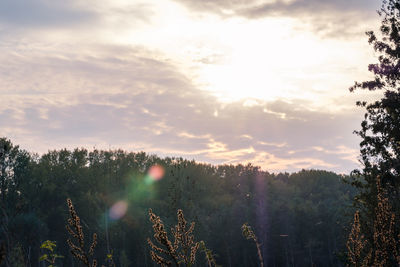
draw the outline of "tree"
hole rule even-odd
[[[362,138],[360,146],[361,161],[363,165],[362,170],[353,171],[353,184],[361,189],[356,200],[363,213],[365,223],[362,230],[368,240],[372,243],[375,213],[378,201],[377,181],[384,189],[397,217],[400,209],[400,84],[400,0],[384,0],[381,8],[378,13],[382,19],[379,35],[372,31],[367,32],[369,42],[378,54],[378,63],[369,65],[368,69],[375,76],[371,81],[357,82],[350,88],[351,92],[358,89],[374,91],[379,90],[383,91],[383,97],[379,100],[371,102],[358,101],[357,105],[365,108],[366,112],[360,130],[355,133]],[[395,229],[395,238],[398,243],[399,228]]]
[[[21,191],[21,185],[28,172],[30,156],[25,150],[20,150],[18,146],[14,146],[11,141],[5,138],[0,138],[0,241],[4,240],[6,247],[6,254],[7,256],[5,260],[6,266],[11,266],[10,257],[12,249],[14,248],[16,236],[20,229],[15,228],[16,220],[23,210],[24,202],[23,194]]]

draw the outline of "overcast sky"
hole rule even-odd
[[[105,0],[100,1],[76,0],[3,0],[0,6],[0,136],[5,136],[29,151],[43,153],[51,149],[82,147],[106,149],[122,148],[131,151],[143,151],[163,156],[177,156],[215,164],[226,163],[253,163],[268,171],[295,171],[305,168],[315,168],[347,173],[358,166],[358,150],[360,139],[351,132],[359,128],[364,110],[355,107],[355,100],[375,97],[361,92],[349,93],[348,88],[355,82],[370,78],[366,67],[377,60],[365,36],[364,31],[378,28],[380,20],[376,13],[381,1],[371,0]]]

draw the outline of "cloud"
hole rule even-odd
[[[174,56],[137,46],[106,44],[120,42],[112,38],[105,40],[101,37],[134,31],[138,20],[145,23],[155,16],[153,4],[128,4],[122,7],[117,4],[95,2],[90,8],[80,1],[41,0],[35,1],[5,0],[0,7],[0,31],[7,34],[0,47],[0,136],[6,136],[29,150],[43,153],[48,149],[81,147],[120,148],[136,151],[140,150],[165,156],[180,156],[205,162],[226,163],[252,162],[270,171],[294,171],[303,168],[319,168],[347,172],[356,167],[357,147],[358,140],[351,132],[357,128],[362,116],[353,109],[331,112],[311,109],[312,103],[303,100],[281,101],[257,101],[246,99],[222,104],[216,97],[196,87],[191,79],[183,73],[182,66],[174,65]],[[354,22],[372,10],[370,0],[358,1],[280,1],[276,2],[228,0],[198,1],[182,1],[193,10],[218,14],[231,17],[240,16],[253,20],[273,16],[284,16],[304,20],[310,20],[317,31],[342,36]],[[205,58],[201,52],[194,60],[206,65],[213,65],[225,60],[224,55],[209,49]],[[341,98],[339,105],[344,105]]]
[[[377,1],[373,0],[294,0],[292,1],[283,1],[267,2],[259,4],[247,8],[242,8],[238,11],[247,17],[256,18],[261,16],[274,15],[297,16],[312,15],[316,15],[319,13],[344,14],[360,14],[364,13],[364,16],[373,12],[378,8]]]
[[[0,6],[0,24],[8,26],[25,28],[40,27],[58,27],[76,25],[80,25],[83,23],[94,20],[97,16],[95,12],[89,10],[80,5],[75,1],[49,0],[37,0],[33,1],[17,0],[3,0]]]
[[[371,0],[260,0],[238,1],[218,0],[193,0],[189,1],[183,0],[175,0],[186,6],[193,11],[218,14],[222,17],[231,17],[238,16],[250,19],[257,19],[269,17],[284,17],[298,20],[303,24],[310,26],[313,31],[323,36],[333,37],[337,38],[358,35],[366,31],[366,27],[370,27],[371,21],[376,22],[377,16],[376,12],[380,7],[379,1]]]
[[[280,15],[282,14],[295,16],[299,14],[315,14],[318,12],[355,12],[369,12],[377,9],[379,6],[375,0],[260,0],[238,0],[234,1],[228,0],[192,0],[188,1],[176,0],[197,11],[210,12],[229,15],[227,14],[243,15],[254,18],[267,15]]]
[[[226,163],[253,162],[270,171],[294,171],[303,168],[319,168],[347,172],[356,167],[357,138],[352,134],[362,116],[353,110],[333,113],[308,109],[308,101],[281,101],[265,102],[261,101],[248,105],[246,100],[222,104],[212,95],[195,87],[187,77],[181,73],[177,67],[167,61],[157,60],[157,54],[143,48],[119,46],[98,46],[85,53],[83,48],[78,54],[71,53],[68,57],[44,51],[35,53],[3,54],[0,59],[8,64],[0,64],[0,136],[5,135],[21,146],[32,151],[45,152],[49,149],[80,146],[106,148],[122,148],[136,151],[140,150],[165,156],[179,156],[211,163]]]

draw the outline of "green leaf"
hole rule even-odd
[[[51,257],[56,258],[64,258],[64,256],[56,254],[51,254]]]
[[[43,254],[39,259],[39,261],[43,261],[47,259],[48,259],[48,255],[47,254]]]
[[[47,240],[43,242],[40,247],[42,249],[46,249],[51,251],[52,252],[53,252],[55,247],[56,247],[56,242],[54,241]]]

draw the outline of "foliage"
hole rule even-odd
[[[244,222],[248,222],[257,234],[266,266],[285,266],[289,265],[310,266],[312,261],[316,266],[337,266],[341,264],[336,256],[338,252],[345,249],[347,234],[343,226],[349,225],[353,211],[350,206],[356,190],[350,185],[341,182],[346,177],[322,170],[305,170],[293,173],[272,174],[251,165],[223,165],[215,166],[177,158],[161,158],[141,152],[135,153],[118,150],[107,150],[63,149],[41,155],[27,154],[15,158],[23,172],[16,171],[20,204],[10,201],[6,211],[10,218],[7,224],[9,236],[13,246],[19,245],[25,261],[34,267],[41,254],[39,241],[49,239],[57,242],[57,253],[66,256],[57,260],[58,265],[73,266],[74,257],[70,257],[70,248],[65,242],[65,223],[71,215],[65,208],[65,199],[72,198],[79,214],[83,214],[80,222],[87,237],[97,233],[98,242],[92,258],[105,261],[112,248],[112,258],[116,265],[154,266],[147,246],[142,246],[150,235],[147,223],[149,207],[158,211],[165,225],[176,225],[176,210],[183,209],[186,217],[196,221],[195,235],[198,240],[204,240],[217,257],[218,264],[225,266],[255,266],[259,264],[258,256],[254,251],[254,243],[246,241],[239,230]],[[117,220],[106,220],[109,208],[119,200],[126,200],[128,207],[125,215]],[[155,164],[165,167],[165,176],[160,180],[147,185],[143,183],[148,169]],[[196,266],[208,265],[206,257],[196,258]],[[0,227],[0,239],[7,245],[6,237]],[[78,247],[77,239],[70,237]],[[0,215],[0,221],[5,219]]]
[[[27,152],[12,144],[11,141],[5,138],[0,138],[0,240],[5,241],[6,256],[4,260],[6,266],[10,266],[12,257],[18,254],[18,258],[22,258],[21,262],[24,257],[17,239],[18,233],[20,230],[15,228],[15,219],[25,211],[26,201],[24,198],[23,192],[21,192],[21,185],[24,180],[28,179],[27,175],[29,168],[30,156]]]
[[[56,242],[54,241],[46,240],[41,244],[40,248],[45,250],[47,252],[45,252],[40,256],[39,261],[44,261],[48,263],[49,264],[48,267],[57,267],[54,265],[57,258],[63,258],[63,256],[55,253],[56,246]]]
[[[371,246],[371,259],[373,263],[385,263],[387,257],[386,252],[388,243],[383,241],[383,237],[391,239],[397,244],[400,240],[400,225],[391,225],[391,221],[398,220],[400,212],[400,90],[400,0],[384,0],[379,13],[382,19],[379,35],[372,31],[367,32],[370,43],[379,56],[378,63],[369,65],[368,69],[375,76],[371,81],[357,82],[349,90],[361,89],[373,91],[378,90],[383,91],[383,97],[379,100],[371,102],[358,101],[357,105],[367,109],[361,124],[361,130],[356,132],[362,139],[360,146],[361,161],[363,165],[363,169],[354,171],[352,177],[352,184],[360,189],[356,204],[361,209],[360,217],[364,219],[360,232]],[[384,221],[377,212],[388,212],[386,208],[377,205],[389,205],[393,210]],[[385,192],[385,202],[378,198],[382,196],[376,184],[379,184]],[[376,228],[381,228],[378,232]]]
[[[248,223],[244,223],[241,228],[243,236],[248,240],[250,239],[253,240],[256,245],[257,249],[258,257],[259,257],[260,265],[262,267],[264,266],[264,263],[262,255],[261,248],[260,250],[261,245],[258,241],[257,237],[251,227],[251,226],[248,225]]]
[[[384,95],[382,99],[369,103],[365,101],[357,101],[358,105],[366,108],[366,113],[364,119],[361,124],[361,130],[356,132],[362,139],[361,145],[361,158],[363,165],[363,171],[355,171],[355,175],[361,175],[360,179],[354,181],[354,184],[363,189],[363,193],[359,196],[359,200],[366,203],[367,207],[371,215],[376,205],[377,199],[376,179],[379,176],[383,187],[388,190],[390,200],[396,209],[400,206],[398,202],[400,183],[398,177],[400,173],[400,78],[399,70],[400,66],[400,4],[398,0],[383,1],[383,5],[379,13],[382,18],[382,24],[380,28],[382,37],[379,38],[373,31],[366,32],[369,37],[369,42],[379,55],[379,63],[369,65],[369,69],[374,75],[374,79],[369,81],[361,82],[356,82],[354,86],[350,88],[350,92],[357,89],[378,90],[384,90]]]

